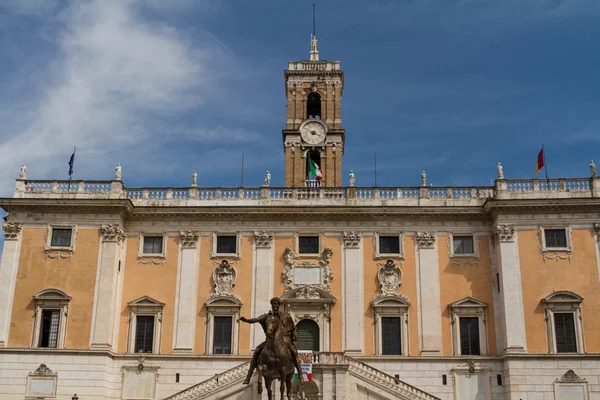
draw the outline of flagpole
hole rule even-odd
[[[242,153],[241,171],[241,185],[239,186],[243,187],[244,170],[244,153]]]
[[[547,181],[547,184],[549,184],[549,180],[547,170],[547,165],[545,157],[545,151],[543,143],[542,146],[542,150],[544,166],[545,173]]]
[[[377,182],[376,165],[376,153],[374,153],[374,186],[377,187]]]

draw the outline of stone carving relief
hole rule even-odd
[[[256,247],[263,248],[270,248],[272,245],[274,237],[274,234],[271,232],[262,231],[260,232],[256,232],[254,233],[255,237],[255,241]]]
[[[353,248],[357,248],[360,244],[361,236],[361,232],[350,231],[348,232],[343,232],[343,243],[345,247]]]
[[[586,382],[586,379],[582,378],[576,374],[573,370],[568,370],[560,379],[558,378],[557,377],[556,382],[563,383],[581,383]]]
[[[285,249],[283,256],[285,263],[285,267],[282,274],[282,278],[285,286],[285,292],[299,288],[307,288],[320,289],[329,292],[331,291],[331,282],[333,278],[333,272],[330,263],[333,253],[331,247],[325,247],[322,253],[322,260],[317,264],[309,262],[296,263],[294,253],[290,247]],[[303,290],[308,295],[312,293],[309,289]]]
[[[499,224],[494,227],[492,233],[492,237],[493,237],[500,242],[511,242],[514,240],[515,226],[511,224]]]
[[[237,299],[237,296],[233,294],[233,290],[237,277],[237,273],[235,269],[231,266],[227,260],[222,260],[220,264],[213,272],[213,282],[215,289],[215,293],[208,297],[210,299],[214,297],[221,296],[232,297]]]
[[[417,245],[421,248],[432,248],[435,242],[436,238],[436,234],[433,232],[418,232],[416,233],[416,237]]]
[[[106,225],[102,225],[101,230],[101,234],[103,242],[116,242],[119,244],[126,238],[126,234],[124,230],[120,225],[116,224],[110,224]]]
[[[31,375],[42,376],[48,376],[55,375],[55,373],[49,368],[44,364],[40,364],[40,365],[35,371],[31,373]]]
[[[388,298],[398,298],[410,303],[407,297],[402,294],[397,293],[401,284],[402,278],[402,270],[391,260],[387,260],[383,265],[379,264],[379,268],[377,276],[380,292],[374,299],[375,302]]]
[[[189,248],[196,248],[199,240],[200,235],[199,232],[195,231],[189,231],[185,232],[181,231],[180,234],[180,240],[182,247]]]
[[[22,229],[22,224],[18,223],[8,222],[2,222],[2,227],[4,231],[4,236],[5,240],[17,240],[18,236]]]

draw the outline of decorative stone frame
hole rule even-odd
[[[478,234],[475,232],[448,232],[448,244],[449,254],[450,258],[457,258],[461,257],[474,258],[479,258],[479,243]],[[454,253],[454,236],[471,236],[473,239],[473,253],[464,254],[460,254]]]
[[[296,263],[294,258],[298,258],[290,247],[285,249],[283,257],[285,261],[285,266],[282,272],[282,278],[286,292],[291,289],[302,288],[306,291],[310,291],[315,288],[318,288],[330,292],[333,278],[333,270],[330,265],[330,261],[333,255],[333,253],[330,247],[325,247],[321,255],[317,258],[321,259],[317,264],[309,262]],[[317,271],[319,278],[319,282],[303,282],[297,283],[297,269],[301,269]]]
[[[59,326],[56,349],[61,349],[65,348],[66,331],[68,323],[68,308],[71,297],[61,290],[54,288],[47,288],[36,293],[33,297],[35,303],[34,320],[31,347],[34,348],[38,348],[42,314],[43,310],[60,310],[60,315]]]
[[[477,376],[483,376],[485,384],[485,388],[486,392],[485,396],[486,400],[491,400],[491,390],[490,377],[491,369],[471,359],[467,359],[466,363],[459,365],[451,369],[453,382],[454,398],[459,400],[461,395],[460,388],[460,378],[463,377],[469,378],[474,375]]]
[[[301,320],[310,319],[316,322],[319,327],[320,334],[319,345],[320,352],[325,352],[330,351],[331,345],[331,310],[337,301],[335,297],[322,289],[304,286],[287,291],[281,298],[286,311],[292,316],[295,324],[298,324]]]
[[[155,399],[156,389],[159,377],[159,373],[160,367],[156,365],[143,365],[147,361],[145,356],[139,356],[134,364],[126,364],[121,367],[121,381],[122,391],[121,398],[124,400],[151,400]]]
[[[401,356],[409,356],[409,342],[410,338],[408,310],[411,303],[405,295],[398,294],[394,296],[378,296],[370,303],[373,309],[375,332],[374,330],[375,342],[375,355],[382,356],[383,352],[382,327],[382,317],[399,317],[401,324],[400,338],[401,350]]]
[[[467,297],[450,304],[449,306],[451,314],[452,333],[453,355],[459,356],[462,355],[460,343],[461,341],[460,323],[459,318],[464,317],[477,317],[479,322],[478,326],[479,330],[479,340],[480,354],[478,355],[484,356],[488,355],[488,343],[487,320],[487,311],[488,305],[484,302],[471,297]]]
[[[127,352],[132,354],[135,353],[135,344],[137,324],[137,316],[155,316],[154,329],[152,354],[159,354],[160,350],[162,331],[162,320],[164,305],[166,304],[147,296],[144,296],[128,302],[129,310],[129,318],[128,343]]]
[[[395,231],[395,232],[384,232],[375,232],[373,238],[374,260],[391,259],[404,260],[405,246],[404,233]],[[380,236],[397,236],[399,240],[399,253],[381,253],[380,251],[379,244]]]
[[[584,400],[589,400],[589,391],[588,382],[584,379],[580,377],[572,370],[568,370],[561,378],[557,378],[554,383],[554,396],[555,400],[571,400],[570,398],[560,397],[560,387],[582,387],[583,389]]]
[[[44,364],[42,364],[33,372],[29,373],[27,378],[25,399],[30,400],[49,399],[56,398],[57,392],[57,386],[58,374],[54,372]],[[50,390],[42,392],[35,390],[39,382],[44,382],[51,385]]]
[[[45,235],[45,239],[44,250],[47,258],[67,258],[71,259],[72,255],[75,251],[75,246],[77,234],[77,226],[73,224],[49,224],[46,228]],[[69,246],[51,246],[52,237],[53,229],[72,229],[71,242]]]
[[[582,315],[581,304],[583,298],[575,293],[570,291],[558,291],[550,294],[542,299],[542,303],[544,307],[549,353],[553,354],[557,353],[555,333],[554,313],[572,313],[574,316],[575,334],[577,347],[577,353],[585,353],[585,343],[583,333]],[[560,353],[563,354],[575,354],[573,353]]]
[[[206,341],[205,354],[209,355],[213,354],[214,334],[214,316],[226,316],[232,318],[231,355],[239,355],[239,331],[240,325],[239,320],[241,307],[243,304],[237,296],[229,295],[211,295],[205,303],[207,316],[206,325]]]
[[[228,258],[238,260],[241,258],[241,244],[242,237],[240,232],[225,231],[227,232],[213,232],[211,236],[211,259]],[[236,253],[217,253],[217,236],[236,236]]]
[[[322,232],[319,233],[315,232],[306,232],[301,233],[294,233],[294,250],[295,258],[298,259],[305,258],[320,259],[322,255],[324,248],[324,236]],[[318,253],[300,254],[299,249],[299,238],[302,236],[313,236],[311,237],[317,236],[319,245]]]
[[[137,258],[143,263],[151,263],[156,264],[163,263],[167,256],[167,249],[168,235],[165,231],[164,233],[140,233],[138,237],[138,247]],[[158,237],[163,236],[162,249],[161,253],[144,253],[144,237]]]
[[[540,242],[540,253],[544,254],[547,253],[570,253],[573,251],[572,240],[572,230],[570,225],[547,225],[543,226],[538,226],[538,235]],[[566,247],[547,247],[546,244],[545,231],[553,229],[564,229],[566,234]]]

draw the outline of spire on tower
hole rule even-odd
[[[313,4],[313,30],[311,36],[311,42],[310,61],[319,61],[319,53],[317,48],[318,40],[316,37],[316,27],[315,8],[315,4]]]

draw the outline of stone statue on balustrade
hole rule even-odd
[[[354,187],[355,185],[355,175],[352,170],[351,170],[349,174],[349,185],[350,187]]]
[[[271,175],[269,171],[266,171],[264,182],[263,186],[267,186],[266,187],[270,186],[271,179]]]
[[[195,170],[192,176],[192,185],[193,187],[197,187],[198,186],[197,183],[197,176],[198,176],[196,171]]]
[[[427,185],[427,177],[425,171],[423,170],[421,174],[421,185],[422,187],[426,187]]]
[[[118,162],[115,168],[115,180],[121,180],[122,172],[121,166]]]
[[[240,321],[252,324],[259,323],[265,332],[266,340],[256,347],[244,384],[249,384],[255,367],[259,374],[259,393],[262,393],[262,378],[265,377],[265,385],[271,400],[271,382],[275,379],[281,379],[281,394],[283,400],[284,382],[287,387],[287,397],[291,400],[291,386],[294,373],[294,367],[302,374],[296,346],[298,339],[296,327],[292,318],[287,312],[280,312],[281,300],[275,296],[271,301],[271,309],[267,314],[263,314],[256,318],[250,318],[240,317]]]
[[[26,173],[27,169],[25,165],[25,163],[22,163],[21,167],[19,171],[19,179],[24,180],[26,179]]]
[[[590,170],[592,178],[597,176],[597,172],[595,164],[593,160],[591,160],[590,163]]]
[[[497,179],[505,179],[504,177],[503,168],[500,162],[499,164],[498,162],[497,167]]]

